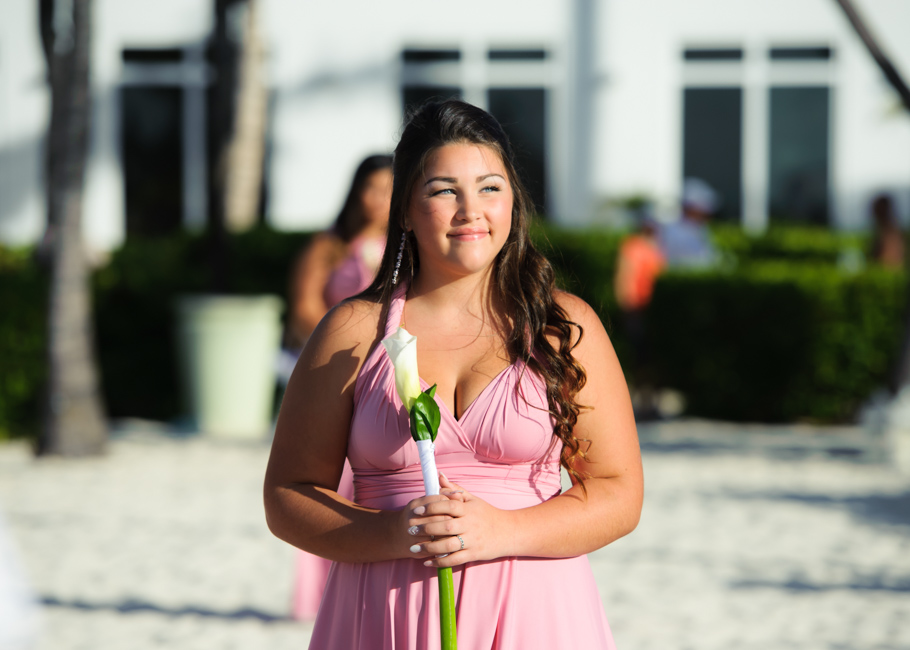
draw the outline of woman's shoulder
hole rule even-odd
[[[348,343],[380,335],[383,331],[379,326],[379,322],[385,310],[381,302],[367,298],[349,298],[341,302],[328,311],[323,320],[325,325],[324,332],[325,336],[341,339]]]
[[[582,352],[586,349],[593,348],[597,349],[606,346],[612,347],[609,342],[609,338],[599,315],[588,303],[578,296],[562,290],[554,291],[554,300],[564,311],[568,320],[581,328],[580,339],[572,340],[578,347],[578,351]]]
[[[578,296],[562,290],[556,290],[553,295],[556,302],[565,312],[569,320],[583,326],[592,322],[601,323],[600,319],[596,312],[588,303]]]

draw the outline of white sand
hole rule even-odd
[[[734,427],[692,422],[642,427],[647,497],[640,527],[632,535],[590,556],[619,650],[910,649],[910,481],[870,455],[851,460],[833,458],[817,440],[824,432]],[[178,439],[159,434],[132,432],[117,437],[107,458],[83,460],[34,460],[22,443],[0,444],[0,507],[42,608],[37,650],[258,649],[306,649],[311,626],[288,620],[293,561],[292,549],[271,536],[264,523],[260,486],[269,448],[264,444],[233,444],[198,438]],[[848,431],[846,446],[857,439]]]

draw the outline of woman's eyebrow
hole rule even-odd
[[[448,177],[438,176],[428,179],[425,183],[425,185],[429,184],[435,181],[445,182],[452,183],[456,183],[458,180],[454,177]],[[501,174],[495,173],[491,173],[483,175],[476,177],[476,182],[481,182],[489,178],[494,177],[498,177],[504,180],[504,178]]]
[[[425,183],[425,185],[429,184],[435,181],[439,181],[451,183],[456,183],[457,179],[453,177],[446,177],[438,176],[428,179]]]

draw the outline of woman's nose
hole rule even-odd
[[[457,216],[463,220],[469,221],[480,217],[481,211],[476,197],[468,196],[464,196],[461,201]]]

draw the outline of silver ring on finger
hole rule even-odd
[[[458,550],[464,550],[465,548],[465,543],[463,539],[460,535],[456,535],[460,543],[460,549]]]

